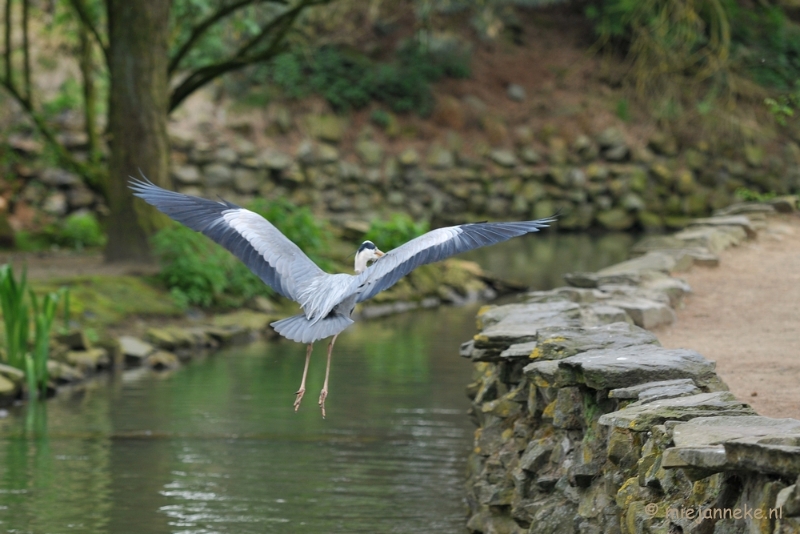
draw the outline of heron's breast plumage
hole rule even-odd
[[[306,287],[301,290],[298,301],[303,309],[305,315],[309,321],[316,322],[326,317],[339,304],[348,297],[348,290],[352,276],[345,274],[324,274],[311,279]]]

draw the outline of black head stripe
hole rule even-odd
[[[357,252],[360,252],[366,249],[376,249],[376,246],[370,241],[366,241],[362,243]]]

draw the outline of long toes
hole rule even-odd
[[[294,402],[294,408],[296,412],[297,412],[300,406],[305,390],[301,389],[296,392],[297,397],[295,401]]]
[[[319,405],[321,409],[323,419],[324,418],[326,417],[325,404],[325,400],[327,396],[327,390],[322,390],[320,394],[319,401]]]

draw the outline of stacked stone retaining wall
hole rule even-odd
[[[634,250],[638,257],[595,273],[580,273],[567,277],[572,286],[529,293],[518,303],[483,308],[478,317],[480,333],[462,346],[461,355],[474,361],[478,379],[467,388],[477,429],[468,467],[468,531],[475,533],[667,533],[800,533],[800,420],[759,417],[749,405],[735,398],[715,372],[714,363],[692,350],[662,348],[649,329],[675,320],[674,310],[691,288],[670,273],[690,268],[693,263],[716,264],[718,251],[756,237],[774,206],[748,204],[733,207],[717,217],[700,220],[676,235],[645,238]]]
[[[714,153],[705,145],[681,147],[676,140],[658,132],[646,140],[632,140],[633,134],[616,127],[567,139],[535,132],[526,126],[516,128],[513,143],[465,151],[448,137],[425,143],[390,141],[367,126],[352,142],[347,119],[331,115],[307,116],[308,136],[294,143],[278,137],[271,146],[258,145],[234,130],[218,132],[213,138],[202,134],[171,136],[171,186],[180,192],[212,198],[220,196],[243,206],[256,198],[281,198],[313,209],[317,215],[332,219],[336,224],[361,230],[376,216],[386,217],[386,211],[398,211],[442,224],[482,219],[522,219],[547,217],[560,209],[560,229],[606,228],[610,230],[680,228],[689,220],[730,204],[739,188],[783,194],[800,188],[800,148],[789,142],[782,154],[768,154],[763,146],[753,143],[734,158]],[[41,147],[27,137],[15,136],[9,142],[19,154],[18,177],[10,203],[4,210],[17,231],[36,222],[38,213],[57,218],[84,210],[107,211],[102,200],[69,171],[46,167],[38,160]],[[69,146],[79,157],[85,147],[78,143]]]

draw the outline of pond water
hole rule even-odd
[[[466,384],[472,380],[472,365],[458,356],[458,346],[474,334],[477,305],[424,310],[355,324],[336,340],[325,421],[315,403],[324,375],[324,344],[319,343],[312,358],[305,401],[297,414],[291,408],[303,367],[304,346],[283,340],[232,349],[199,359],[170,374],[138,370],[100,379],[81,391],[65,392],[45,403],[14,407],[0,422],[0,533],[145,533],[149,534],[427,532],[458,533],[465,532],[464,473],[474,429],[467,416]],[[562,284],[561,273],[595,269],[625,259],[632,239],[627,236],[552,235],[525,237],[466,256],[494,272],[542,289]]]

